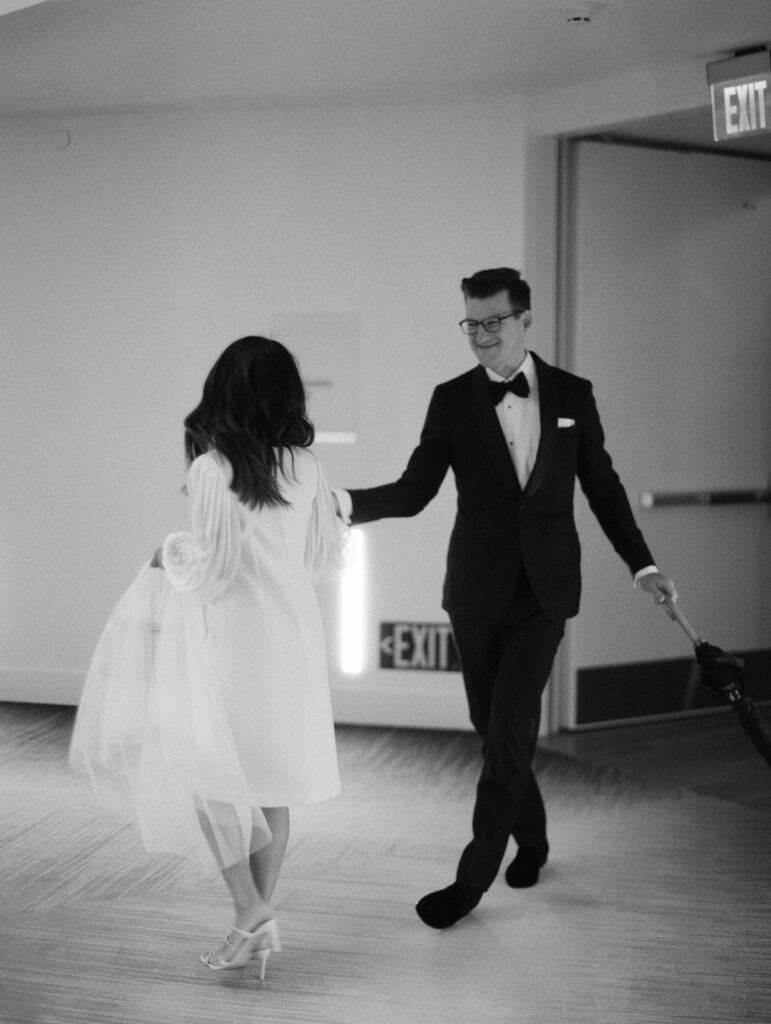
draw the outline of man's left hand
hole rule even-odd
[[[673,580],[662,573],[656,572],[654,573],[649,573],[640,577],[637,582],[639,587],[643,590],[652,595],[657,603],[662,604],[668,596],[673,602],[677,600],[678,594]]]

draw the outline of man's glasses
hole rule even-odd
[[[459,322],[462,331],[469,336],[475,336],[478,332],[480,325],[489,334],[498,333],[501,329],[502,321],[510,317],[518,318],[526,310],[520,309],[501,316],[490,317],[480,321],[472,319],[465,319]]]

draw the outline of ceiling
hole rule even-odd
[[[0,0],[0,116],[38,113],[63,114],[241,106],[280,106],[468,100],[565,87],[643,67],[654,69],[684,61],[708,62],[731,54],[738,49],[771,42],[771,2],[767,0],[469,0]],[[711,137],[710,111],[706,108],[623,126],[625,135],[688,143],[694,136],[708,145]],[[748,148],[771,155],[770,136],[757,136]]]

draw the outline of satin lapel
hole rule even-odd
[[[482,365],[472,370],[471,379],[473,408],[486,446],[499,474],[508,490],[518,492],[520,488],[515,469],[493,404],[490,398],[487,375]]]
[[[556,384],[554,375],[550,367],[533,353],[538,379],[540,422],[541,428],[539,445],[534,466],[526,486],[524,494],[528,497],[535,493],[540,486],[550,463],[557,437],[557,413],[558,409]]]

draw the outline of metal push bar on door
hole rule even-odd
[[[745,490],[704,491],[674,492],[657,492],[647,491],[641,492],[639,501],[640,507],[648,509],[661,507],[680,506],[690,506],[766,504],[771,504],[771,487],[761,489]]]

